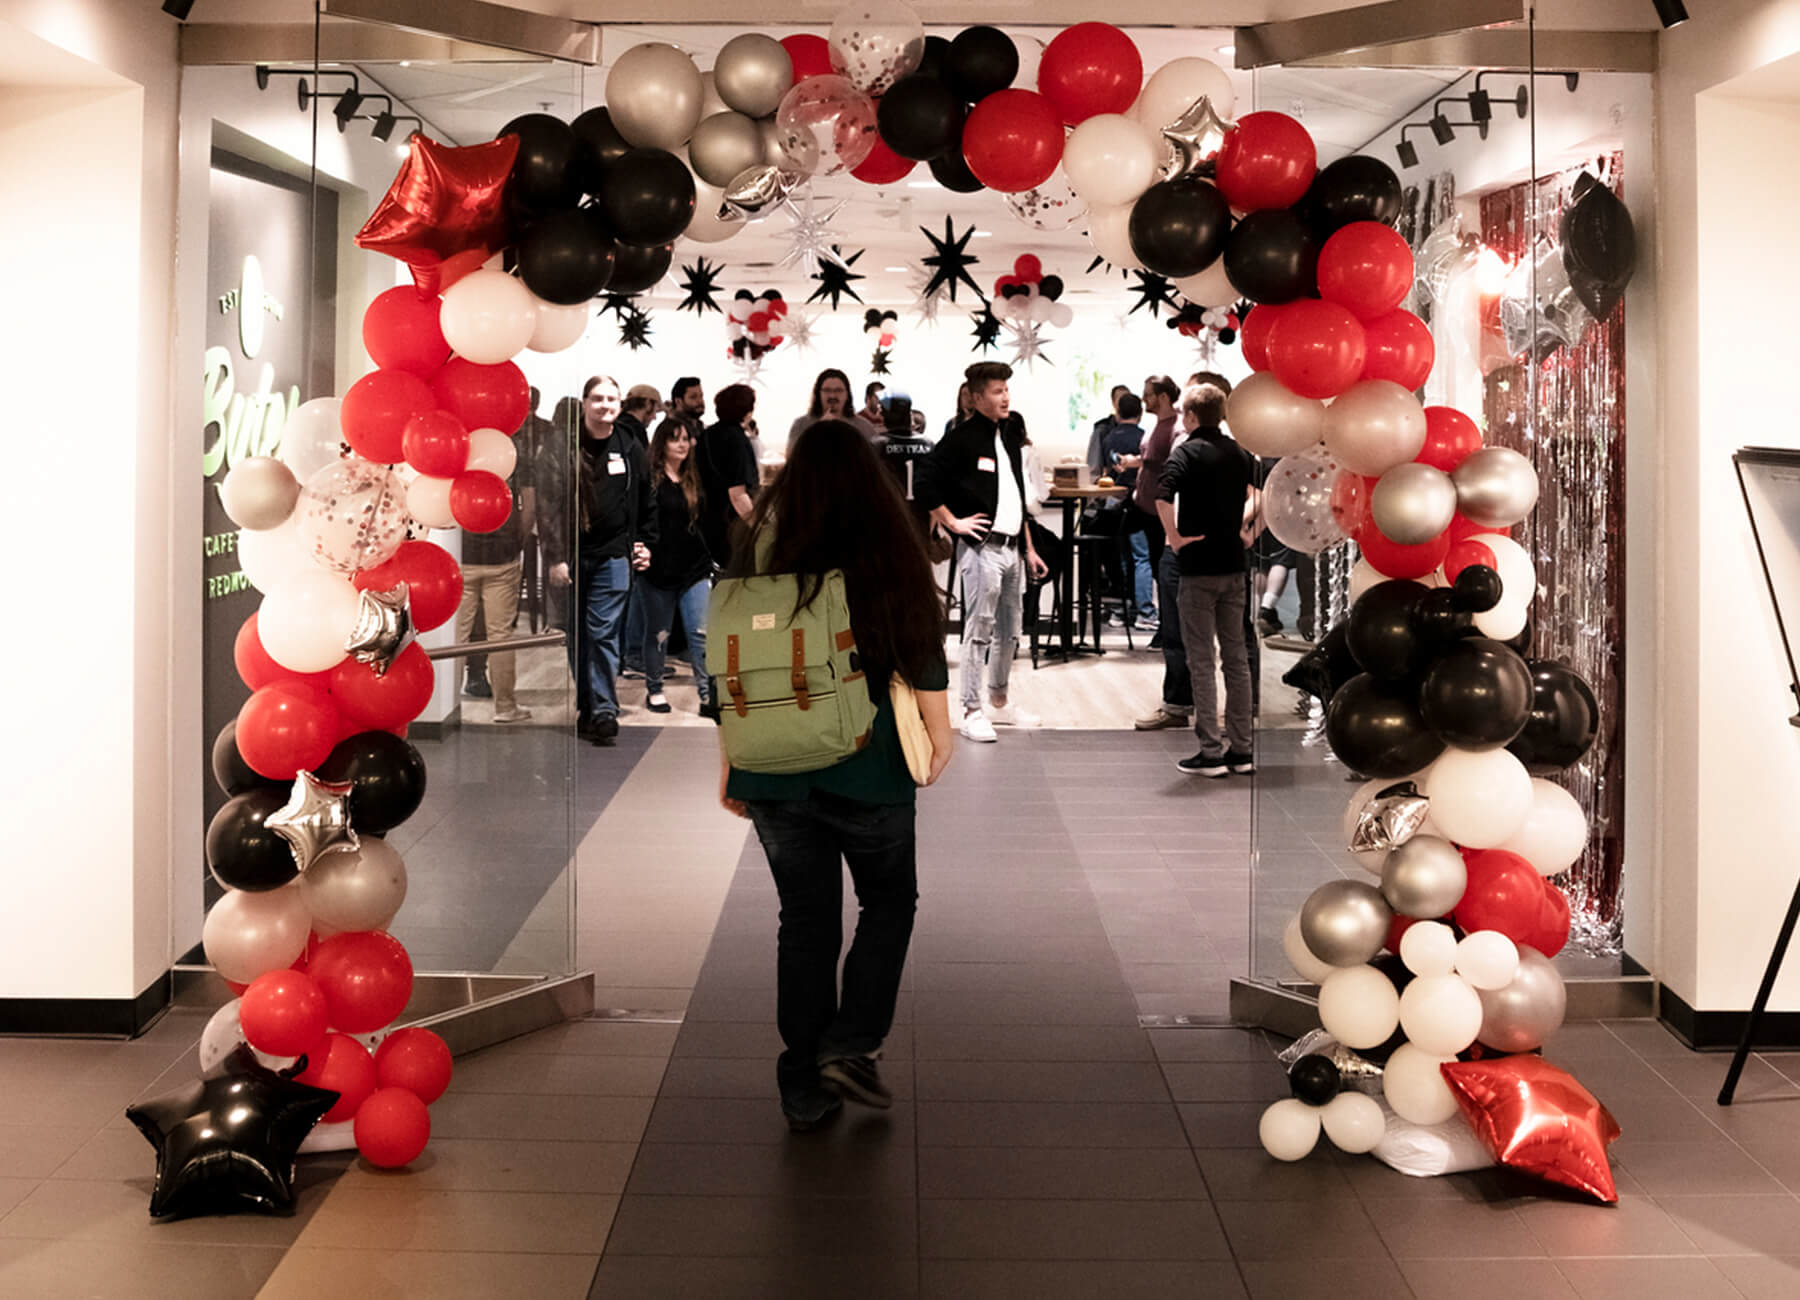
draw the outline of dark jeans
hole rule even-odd
[[[1162,701],[1164,709],[1171,713],[1191,713],[1193,706],[1192,680],[1181,632],[1181,621],[1178,614],[1179,571],[1175,551],[1165,548],[1158,567],[1158,596],[1163,614],[1160,624],[1165,671],[1163,676]]]
[[[643,660],[648,692],[659,691],[665,678],[667,645],[678,611],[686,633],[688,655],[694,671],[700,702],[703,706],[711,702],[711,683],[705,669],[705,631],[707,606],[711,588],[710,579],[703,578],[684,589],[667,589],[641,578],[633,586],[633,600],[641,600],[643,624],[640,648]]]
[[[570,599],[568,646],[572,673],[575,677],[578,710],[582,717],[617,717],[618,707],[616,681],[619,664],[622,627],[630,578],[629,561],[621,558],[578,564],[576,580],[569,585]]]
[[[777,1062],[777,1080],[783,1097],[817,1086],[820,1060],[875,1053],[891,1028],[917,904],[914,805],[873,805],[815,790],[806,801],[752,801],[748,807],[779,893],[777,1021],[786,1048]],[[860,911],[844,967],[840,997],[837,969],[842,941],[843,865],[848,865]]]
[[[645,623],[646,612],[643,592],[644,580],[641,575],[631,574],[630,579],[630,588],[626,603],[621,660],[621,667],[643,673],[645,668],[644,649],[647,631]]]

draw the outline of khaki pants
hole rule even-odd
[[[487,640],[502,640],[509,637],[517,612],[522,576],[522,559],[516,559],[507,565],[463,565],[463,590],[456,616],[457,640],[466,643],[472,634],[478,599],[483,612]],[[496,714],[516,708],[515,690],[516,678],[515,654],[508,652],[488,655],[488,671]]]

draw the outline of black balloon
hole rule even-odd
[[[930,160],[928,166],[933,176],[944,188],[957,193],[974,193],[985,188],[968,166],[961,149],[959,132],[957,144],[941,156]]]
[[[1337,689],[1326,711],[1326,735],[1332,750],[1348,768],[1369,778],[1399,778],[1421,770],[1442,754],[1446,744],[1425,724],[1417,706],[1417,689],[1409,682],[1383,682],[1364,672]]]
[[[1294,1062],[1287,1073],[1292,1096],[1309,1105],[1321,1107],[1338,1095],[1342,1086],[1341,1072],[1335,1063],[1327,1057],[1319,1054],[1309,1054]]]
[[[1636,253],[1634,224],[1628,209],[1611,189],[1586,172],[1575,180],[1572,191],[1575,200],[1563,213],[1558,224],[1564,263],[1573,278],[1578,272],[1595,283],[1622,292],[1633,271]]]
[[[288,795],[279,789],[257,788],[235,795],[214,814],[205,836],[205,854],[212,873],[223,887],[252,891],[266,891],[287,884],[299,874],[290,843],[265,824],[267,818],[287,804]]]
[[[951,44],[949,39],[936,35],[926,35],[920,64],[911,75],[930,77],[946,81],[948,74],[948,63]]]
[[[1321,241],[1342,227],[1357,221],[1374,221],[1391,226],[1396,224],[1402,212],[1402,186],[1395,172],[1379,159],[1366,155],[1351,155],[1336,160],[1318,172],[1308,192],[1299,206]]]
[[[659,282],[667,273],[672,262],[673,244],[666,244],[656,247],[642,247],[620,244],[615,248],[613,270],[607,286],[609,292],[628,295],[644,292]]]
[[[1503,588],[1497,571],[1486,565],[1468,565],[1460,571],[1452,586],[1457,608],[1472,614],[1485,612],[1494,608],[1502,598]]]
[[[1447,649],[1428,670],[1420,689],[1420,710],[1426,722],[1447,744],[1470,750],[1500,749],[1517,737],[1526,724],[1532,703],[1532,678],[1524,660],[1504,644],[1487,638],[1473,637],[1459,641]]]
[[[1228,203],[1213,185],[1196,177],[1182,177],[1152,185],[1133,205],[1127,228],[1133,253],[1147,270],[1173,279],[1196,275],[1214,262],[1225,246],[1231,220]]]
[[[1337,689],[1363,671],[1349,651],[1347,621],[1339,621],[1315,647],[1304,654],[1282,677],[1283,682],[1328,704]]]
[[[613,271],[616,247],[603,220],[594,209],[570,209],[547,214],[534,222],[520,244],[518,264],[521,279],[535,295],[553,304],[572,305],[588,301],[606,288]]]
[[[941,157],[960,146],[965,110],[955,93],[939,79],[914,74],[900,80],[880,99],[877,112],[878,133],[882,141],[903,158],[926,161]]]
[[[1254,302],[1273,305],[1286,303],[1315,294],[1319,243],[1305,221],[1290,209],[1268,209],[1247,214],[1231,231],[1224,244],[1225,273],[1232,286]]]
[[[291,783],[270,780],[249,767],[242,757],[235,740],[236,722],[235,717],[225,725],[216,736],[211,749],[211,770],[218,785],[229,796],[260,788],[275,789],[285,793]]]
[[[979,25],[965,29],[951,41],[947,61],[947,79],[952,89],[966,102],[977,102],[988,95],[1011,86],[1019,67],[1018,51],[1012,39],[994,27]]]
[[[515,118],[502,127],[496,136],[517,135],[519,146],[508,184],[508,190],[530,205],[542,209],[550,209],[573,202],[581,189],[581,176],[575,165],[578,151],[577,140],[569,124],[545,113],[531,113]]]
[[[1455,594],[1450,588],[1429,588],[1418,600],[1413,609],[1412,619],[1415,632],[1424,644],[1424,654],[1427,658],[1460,637],[1472,633],[1471,619],[1457,606]]]
[[[1529,717],[1521,733],[1506,747],[1535,775],[1547,775],[1564,770],[1579,760],[1592,745],[1598,728],[1598,705],[1588,684],[1570,668],[1555,660],[1530,661],[1531,699]]]
[[[350,808],[351,823],[360,834],[383,835],[405,821],[420,806],[426,790],[426,765],[417,750],[404,739],[384,730],[359,733],[340,742],[315,774],[320,780],[351,783]]]
[[[211,1075],[127,1109],[127,1116],[157,1151],[156,1172],[149,1207],[153,1218],[251,1208],[283,1212],[293,1209],[293,1180],[298,1147],[340,1096],[337,1092],[300,1083],[261,1066],[249,1046],[240,1044]]]
[[[1347,620],[1348,648],[1363,670],[1380,678],[1393,680],[1410,676],[1421,668],[1430,647],[1421,637],[1414,621],[1415,608],[1429,589],[1414,581],[1392,580],[1375,584],[1362,594],[1354,604]]]
[[[577,142],[576,173],[580,188],[587,193],[599,193],[605,169],[629,152],[633,147],[618,131],[607,108],[599,107],[584,112],[571,123],[571,130]]]
[[[1043,297],[1052,301],[1057,301],[1065,290],[1065,284],[1061,277],[1054,275],[1044,275],[1038,285],[1038,291]]]
[[[696,192],[692,173],[679,158],[658,148],[634,149],[606,168],[606,180],[599,197],[606,223],[619,243],[642,247],[654,247],[672,242],[686,230],[695,209]]]

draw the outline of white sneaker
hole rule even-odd
[[[514,705],[512,708],[497,710],[493,718],[496,723],[515,723],[529,720],[532,715],[529,709]]]
[[[1020,728],[1035,728],[1041,726],[1042,719],[1037,715],[1014,705],[996,706],[990,703],[985,712],[988,719],[993,725]]]
[[[997,735],[988,717],[978,709],[966,712],[960,727],[961,733],[966,739],[974,742],[991,743],[997,741]]]

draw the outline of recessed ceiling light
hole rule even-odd
[[[1222,55],[1229,56],[1235,55],[1236,50],[1234,44],[1225,44],[1216,48],[1216,52]]]
[[[400,60],[398,66],[402,68],[409,68],[413,65],[411,60]]]
[[[942,188],[940,184],[934,180],[915,180],[907,182],[908,188],[926,190],[934,190]]]
[[[972,232],[974,238],[983,238],[992,237],[994,232],[978,229]]]
[[[890,273],[906,273],[910,268],[903,266],[888,266],[883,269]]]

